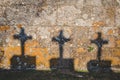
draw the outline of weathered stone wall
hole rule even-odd
[[[53,58],[58,58],[59,56],[59,50],[58,43],[54,42],[52,42],[52,37],[54,37],[58,35],[60,30],[64,30],[64,36],[71,39],[70,41],[65,43],[64,48],[64,58],[73,58],[74,60],[74,66],[75,70],[86,70],[87,65],[86,67],[87,62],[93,59],[96,59],[97,51],[97,47],[95,44],[91,44],[90,41],[91,39],[95,39],[96,37],[97,32],[102,32],[102,35],[103,39],[109,40],[109,43],[103,46],[102,51],[102,59],[107,60],[111,60],[112,62],[112,66],[120,66],[120,21],[120,0],[0,0],[0,26],[2,27],[0,33],[0,42],[1,50],[4,51],[4,54],[1,59],[2,59],[0,63],[1,68],[4,68],[9,69],[10,67],[10,59],[15,55],[20,55],[21,53],[20,45],[20,41],[13,38],[13,35],[16,34],[20,32],[20,26],[24,27],[26,34],[32,36],[32,40],[28,40],[26,41],[25,50],[25,55],[34,56],[36,56],[36,63],[37,69],[49,69],[50,65],[49,60]],[[9,26],[10,28],[5,31],[4,31],[3,27],[6,27],[4,26]]]

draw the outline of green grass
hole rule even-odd
[[[75,70],[78,72],[84,72],[88,73],[88,71],[86,70]]]

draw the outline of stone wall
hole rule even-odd
[[[120,0],[0,0],[0,32],[0,41],[1,51],[4,51],[4,54],[1,59],[0,66],[2,68],[9,69],[11,65],[10,59],[15,55],[21,55],[20,42],[19,40],[15,40],[13,37],[14,34],[18,34],[20,32],[20,28],[21,26],[25,29],[25,33],[32,36],[32,40],[27,40],[25,44],[25,55],[34,56],[36,56],[36,68],[39,69],[49,69],[50,65],[50,59],[59,57],[59,47],[57,42],[52,42],[52,37],[58,36],[60,30],[64,30],[64,36],[71,39],[70,41],[65,43],[64,46],[64,53],[63,57],[66,58],[74,59],[74,66],[75,70],[86,70],[87,68],[87,63],[91,60],[96,59],[97,51],[97,47],[95,44],[91,44],[90,40],[96,38],[97,32],[101,32],[102,34],[103,39],[108,40],[109,40],[109,44],[103,45],[102,50],[102,59],[105,60],[111,60],[112,62],[112,66],[120,66],[120,21]],[[9,27],[5,31],[6,26]]]

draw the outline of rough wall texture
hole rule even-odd
[[[52,42],[52,37],[58,36],[60,30],[62,29],[64,32],[64,36],[71,39],[69,42],[65,43],[64,48],[64,58],[73,58],[74,60],[74,66],[75,70],[86,70],[87,65],[86,67],[87,62],[93,59],[96,59],[97,51],[97,47],[95,44],[91,44],[89,40],[97,38],[96,37],[96,32],[102,32],[102,35],[103,39],[109,40],[109,43],[103,46],[102,49],[102,59],[107,60],[111,60],[112,62],[112,66],[120,66],[120,21],[120,0],[0,0],[0,45],[1,49],[0,66],[2,68],[10,69],[10,59],[15,55],[20,55],[21,53],[20,44],[19,40],[17,40],[13,39],[13,35],[19,33],[20,31],[20,26],[24,27],[26,34],[32,36],[32,40],[27,40],[25,44],[25,55],[34,56],[36,56],[36,65],[37,69],[49,69],[50,65],[49,60],[53,58],[58,58],[59,56],[59,50],[58,43],[54,42]],[[6,31],[4,30],[7,29]]]

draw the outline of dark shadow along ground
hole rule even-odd
[[[61,71],[37,71],[33,70],[27,71],[11,71],[5,70],[7,71],[1,71],[0,74],[0,80],[120,80],[120,73],[113,73],[115,72],[109,73],[96,73],[98,74],[94,73],[82,72],[77,72],[63,71],[59,72]]]

